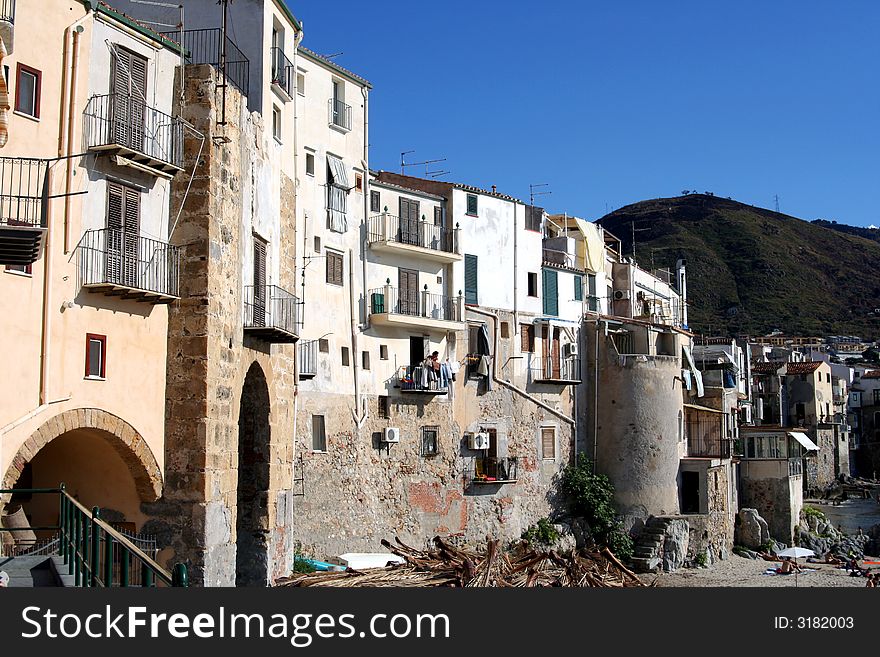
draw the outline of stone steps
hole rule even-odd
[[[40,556],[28,556],[0,558],[0,570],[4,571],[11,577],[7,586],[18,588],[72,586],[72,576],[67,575],[67,569],[63,564],[63,560],[60,556],[42,555]]]

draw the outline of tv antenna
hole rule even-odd
[[[538,196],[549,195],[553,192],[548,190],[544,191],[534,191],[537,189],[549,186],[549,183],[543,183],[539,184],[529,184],[530,194],[530,206],[534,207],[535,197]]]
[[[635,228],[635,220],[631,221],[632,235],[632,256],[635,260],[636,254],[636,232],[648,231],[652,229],[650,227],[640,228]]]
[[[401,174],[405,175],[406,171],[406,167],[419,166],[425,166],[425,176],[436,177],[450,173],[449,171],[440,171],[440,170],[429,172],[428,169],[428,165],[446,161],[447,158],[432,159],[419,162],[405,162],[405,156],[416,151],[414,150],[401,152],[400,167],[401,165]]]
[[[778,194],[774,196],[775,207],[775,211],[778,213],[780,212],[779,199],[779,198]]]
[[[344,54],[344,52],[338,52],[333,54],[325,55],[321,55],[322,58],[327,60],[331,60]]]

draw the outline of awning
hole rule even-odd
[[[582,234],[584,238],[584,268],[587,272],[594,273],[598,273],[604,271],[605,264],[604,260],[605,250],[604,240],[599,227],[595,224],[579,218],[574,218],[575,223]]]
[[[331,179],[330,183],[335,186],[346,189],[351,189],[352,187],[347,177],[346,169],[342,160],[332,155],[327,155],[327,158],[331,174]]]
[[[809,451],[818,451],[819,447],[805,434],[801,432],[789,432],[788,435],[793,438],[805,448]]]
[[[717,414],[726,415],[726,411],[721,410],[708,407],[700,405],[686,403],[682,405],[686,408],[689,408],[695,410]]]

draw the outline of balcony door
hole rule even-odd
[[[399,241],[405,244],[420,245],[419,232],[419,202],[401,197],[399,203],[399,210],[400,232]]]
[[[414,270],[404,269],[399,269],[399,310],[400,314],[409,315],[419,315],[419,306],[418,272]]]
[[[266,325],[266,294],[267,290],[266,279],[266,262],[267,242],[254,234],[253,240],[254,256],[254,264],[253,311],[253,326],[261,327]]]
[[[111,68],[109,111],[110,126],[112,141],[121,146],[144,153],[145,144],[147,58],[114,44]]]
[[[561,379],[560,340],[560,328],[545,325],[542,329],[543,361],[544,365],[543,369],[545,375],[552,379]]]
[[[141,287],[138,280],[139,256],[139,233],[140,191],[134,188],[108,181],[107,186],[108,191],[105,250],[105,270],[106,282],[133,288]]]

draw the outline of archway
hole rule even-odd
[[[268,496],[270,473],[270,455],[271,433],[269,420],[270,404],[268,387],[264,373],[258,364],[254,362],[248,371],[243,385],[240,406],[238,429],[238,476],[236,522],[236,586],[268,586],[268,523],[269,519]]]

